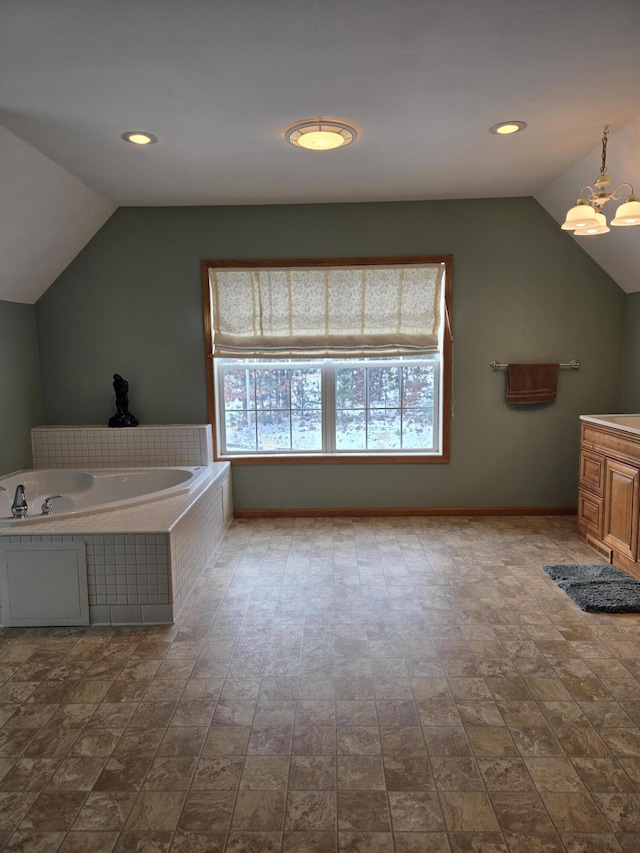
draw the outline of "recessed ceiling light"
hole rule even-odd
[[[520,121],[509,121],[507,122],[502,122],[494,125],[489,129],[491,133],[499,135],[509,135],[524,130],[527,126],[526,122]]]
[[[122,138],[126,141],[142,146],[152,144],[158,141],[156,136],[146,132],[140,131],[133,131],[131,132],[123,133]]]
[[[347,146],[357,138],[357,132],[354,127],[342,121],[314,119],[296,123],[285,130],[285,139],[295,146],[317,151],[322,151]]]

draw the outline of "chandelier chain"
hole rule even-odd
[[[604,134],[602,140],[602,151],[601,170],[601,174],[606,173],[606,152],[608,140],[609,128],[607,124],[604,129]]]

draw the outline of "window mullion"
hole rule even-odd
[[[287,369],[288,385],[288,399],[289,443],[289,448],[292,449],[294,445],[293,440],[293,414],[292,391],[292,378],[293,368]]]
[[[441,439],[441,430],[443,401],[441,398],[441,375],[443,367],[443,363],[442,356],[440,356],[436,367],[433,372],[434,378],[432,413],[432,447],[439,447]]]
[[[369,449],[370,425],[370,368],[365,366],[364,368],[365,388],[365,447],[368,452]]]
[[[251,368],[253,375],[253,406],[254,416],[253,420],[254,424],[253,430],[254,438],[254,445],[256,449],[256,452],[259,452],[258,443],[258,418],[257,381],[255,373],[255,369]]]
[[[323,448],[325,453],[334,453],[336,445],[336,419],[337,415],[336,410],[335,385],[335,368],[326,358],[323,362],[322,373],[322,406],[323,414],[322,418],[323,430]]]
[[[400,428],[400,448],[403,449],[404,445],[404,377],[405,371],[403,367],[398,367],[399,375],[399,406]]]
[[[224,406],[224,371],[218,360],[214,364],[215,375],[214,376],[216,396],[216,402],[215,409],[217,434],[219,437],[219,445],[222,453],[226,453],[226,410]]]

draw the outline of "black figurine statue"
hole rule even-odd
[[[117,411],[115,415],[111,417],[108,423],[109,427],[117,428],[124,427],[134,427],[138,426],[138,421],[128,410],[128,382],[118,374],[114,374],[113,386],[116,394],[116,405]]]

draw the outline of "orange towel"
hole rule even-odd
[[[552,402],[556,399],[559,368],[559,363],[523,363],[519,364],[509,364],[507,370],[507,401],[513,404],[526,404]]]

